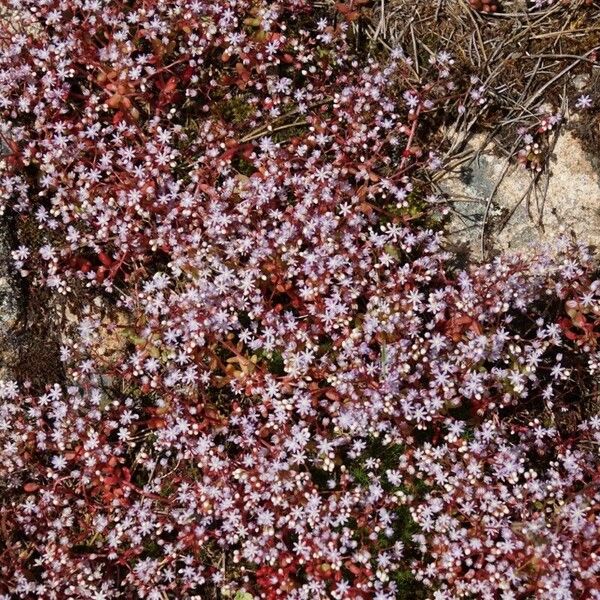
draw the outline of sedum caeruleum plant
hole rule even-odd
[[[397,47],[379,61],[357,54],[354,36],[366,2],[355,0],[332,7],[302,0],[5,0],[0,47],[0,133],[5,148],[0,175],[0,207],[17,224],[20,240],[11,257],[28,286],[47,288],[69,305],[72,315],[61,330],[62,373],[42,387],[17,374],[0,385],[0,599],[181,599],[185,598],[391,600],[396,598],[569,599],[598,598],[600,562],[600,432],[595,383],[600,365],[600,282],[594,257],[584,246],[564,239],[529,256],[501,255],[484,265],[461,269],[444,246],[436,200],[428,197],[420,174],[441,168],[436,146],[427,146],[426,125],[451,100],[484,103],[485,88],[459,85],[449,53],[433,54],[418,85],[413,60]]]

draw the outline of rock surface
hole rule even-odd
[[[492,251],[523,249],[530,243],[551,239],[564,234],[572,235],[581,241],[600,247],[600,172],[597,159],[585,151],[577,138],[567,130],[559,134],[547,170],[536,178],[534,173],[499,156],[491,146],[478,153],[485,143],[483,136],[473,136],[468,145],[476,157],[467,167],[458,172],[446,172],[437,184],[447,197],[452,208],[448,237],[452,244],[470,251],[473,258],[482,259],[482,228],[485,220],[485,242],[486,256]]]
[[[22,295],[18,280],[12,270],[11,265],[12,233],[9,221],[5,218],[0,218],[0,381],[11,377],[12,372],[18,361],[18,347],[16,330],[20,319],[22,307]]]

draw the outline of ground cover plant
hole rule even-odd
[[[0,598],[541,599],[600,598],[600,443],[596,373],[600,367],[600,276],[591,248],[566,238],[527,254],[490,257],[483,265],[460,266],[442,236],[446,210],[435,190],[435,174],[452,161],[452,143],[439,133],[441,124],[487,118],[506,109],[478,65],[416,40],[414,48],[390,43],[378,28],[378,4],[357,0],[332,5],[304,0],[4,0],[0,50],[0,203],[16,237],[10,260],[36,310],[56,320],[37,342],[57,359],[55,364],[29,344],[0,388]],[[561,118],[537,113],[526,115],[514,157],[537,172],[544,162],[535,159],[534,136],[543,136]],[[598,15],[586,2],[528,4],[526,15]],[[465,19],[480,19],[489,3],[456,2]],[[595,114],[594,98],[576,98],[577,109]],[[489,18],[502,18],[501,2]]]

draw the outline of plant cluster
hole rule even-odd
[[[469,3],[472,8],[476,10],[484,13],[488,13],[492,14],[498,11],[499,7],[499,3],[495,0],[469,0]]]
[[[523,125],[518,131],[521,147],[517,153],[517,162],[527,168],[538,173],[543,170],[551,154],[549,137],[554,130],[561,124],[563,117],[562,113],[548,114],[542,113],[535,118],[535,123],[529,126]]]
[[[566,240],[531,257],[504,256],[480,267],[460,271],[444,248],[431,199],[413,175],[441,168],[438,149],[427,145],[426,120],[460,97],[462,106],[484,102],[485,88],[476,77],[459,86],[450,54],[440,49],[422,66],[395,47],[385,61],[355,56],[352,34],[365,3],[358,0],[319,9],[306,0],[10,0],[0,48],[0,133],[6,147],[0,180],[0,203],[19,223],[22,244],[13,251],[14,266],[33,284],[65,296],[76,317],[64,332],[61,351],[66,377],[39,390],[27,380],[0,383],[0,598],[230,598],[382,600],[424,598],[598,598],[600,519],[599,423],[594,382],[600,363],[600,284],[593,255],[585,248]]]

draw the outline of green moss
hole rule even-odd
[[[423,585],[415,579],[414,574],[409,570],[401,570],[394,574],[393,579],[397,585],[396,600],[419,600],[427,598],[427,593]]]
[[[285,371],[283,357],[280,352],[273,352],[269,361],[269,372],[276,375],[281,375],[279,376],[285,375]]]
[[[240,124],[245,122],[250,118],[254,111],[252,106],[243,95],[233,97],[229,100],[225,100],[218,105],[221,116],[225,121],[236,124]]]
[[[153,540],[148,540],[144,545],[144,549],[143,556],[147,558],[160,558],[163,552],[160,546]]]
[[[370,480],[368,475],[366,471],[360,466],[350,466],[349,470],[351,474],[358,483],[364,486],[370,485]]]
[[[232,160],[232,167],[239,173],[248,177],[255,173],[256,169],[253,163],[239,156],[235,156]]]
[[[411,516],[409,509],[405,506],[400,506],[395,512],[396,519],[394,527],[396,535],[394,537],[395,540],[401,540],[406,545],[410,545],[412,542],[412,538],[417,532],[418,528]]]
[[[306,130],[306,125],[300,124],[296,126],[287,127],[279,131],[275,131],[272,136],[273,141],[277,143],[283,143],[295,137],[304,134]]]
[[[384,472],[389,469],[393,469],[397,466],[398,462],[404,451],[404,447],[400,444],[391,444],[385,446],[381,444],[378,456],[381,461],[381,470]]]

